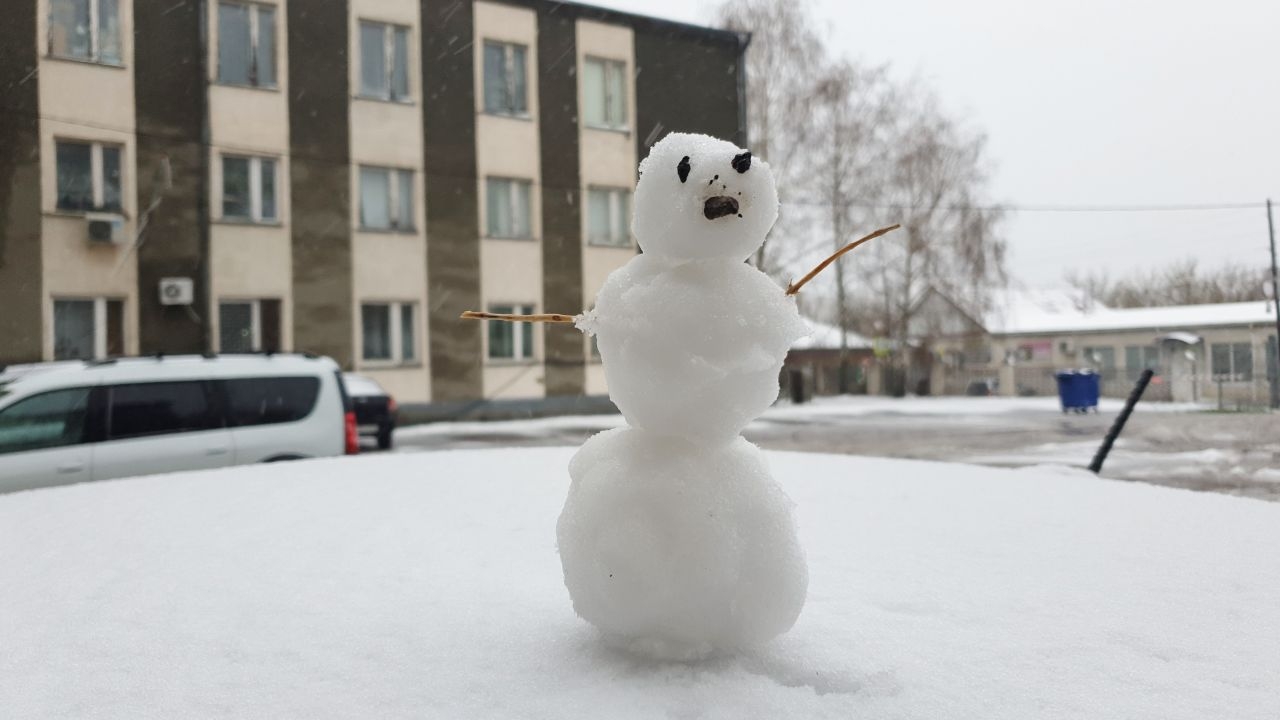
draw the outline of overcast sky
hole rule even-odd
[[[1071,2],[1028,2],[1024,0],[896,0],[889,2],[818,0],[811,6],[825,28],[830,51],[870,63],[889,63],[900,77],[916,76],[931,82],[949,109],[988,133],[994,166],[993,200],[1016,205],[1147,205],[1263,202],[1268,195],[1280,199],[1280,2],[1088,0]],[[1060,285],[1064,270],[1109,268],[1115,275],[1189,256],[1211,266],[1229,259],[1269,266],[1265,210],[1100,213],[1016,212],[1002,229],[1011,246],[1011,269],[1016,279],[1030,286]],[[697,0],[588,0],[593,3],[661,17],[707,24],[712,4]]]

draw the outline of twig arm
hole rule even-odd
[[[495,320],[508,322],[553,323],[567,323],[571,324],[575,322],[574,316],[554,313],[523,315],[515,314],[504,314],[475,311],[466,311],[461,314],[461,319],[485,320]]]
[[[877,230],[848,244],[835,252],[820,263],[799,280],[791,283],[786,290],[786,296],[792,296],[798,293],[801,288],[827,267],[844,254],[869,241],[888,233],[901,227],[899,223]]]

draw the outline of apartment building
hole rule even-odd
[[[637,161],[667,131],[705,132],[743,142],[743,35],[573,4],[534,0],[254,0],[204,0],[170,4],[129,0],[25,0],[12,4],[0,42],[0,86],[9,88],[0,108],[0,363],[132,354],[296,350],[330,355],[345,367],[374,376],[404,402],[454,403],[604,394],[604,376],[591,343],[573,328],[460,322],[462,310],[577,312],[590,304],[606,275],[637,252],[628,225]]]

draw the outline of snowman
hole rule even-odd
[[[672,134],[655,144],[640,166],[632,230],[643,252],[607,277],[592,309],[580,315],[503,316],[468,312],[463,317],[509,320],[568,322],[596,337],[611,398],[629,424],[588,439],[568,465],[572,483],[556,530],[565,583],[577,614],[597,627],[608,642],[638,654],[661,659],[692,660],[749,647],[787,631],[795,623],[807,596],[808,573],[788,498],[773,478],[760,450],[740,436],[744,428],[778,398],[778,375],[791,344],[809,333],[792,297],[799,284],[784,290],[746,261],[763,243],[778,214],[779,202],[769,166],[733,144],[704,135]],[[802,284],[837,257],[838,253],[805,277]]]

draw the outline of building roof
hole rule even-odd
[[[984,324],[990,333],[1000,335],[1065,333],[1152,329],[1167,330],[1262,324],[1274,324],[1276,319],[1273,303],[1259,301],[1231,303],[1115,309],[1096,304],[1089,306],[1077,295],[1064,291],[1008,291],[995,303]]]
[[[834,326],[806,319],[812,330],[811,334],[798,340],[790,347],[794,350],[838,350],[840,346],[840,329]],[[851,349],[869,349],[873,347],[870,340],[852,331],[847,331],[847,347]]]

